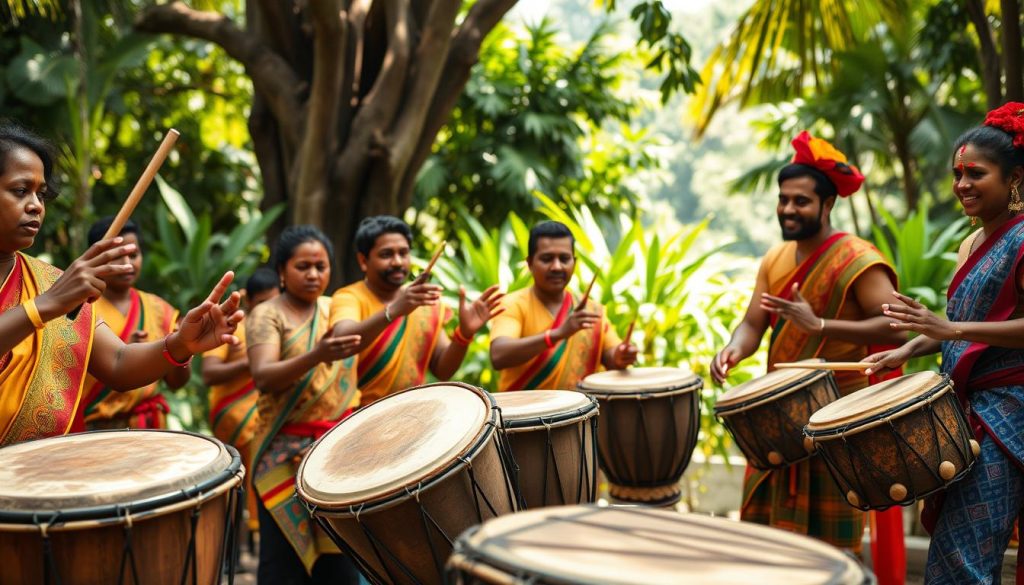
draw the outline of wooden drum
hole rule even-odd
[[[759,469],[781,468],[806,459],[814,453],[813,447],[803,434],[803,428],[815,411],[840,398],[832,372],[794,369],[772,371],[766,375],[733,387],[718,398],[714,408],[716,414],[730,432],[750,464]]]
[[[242,507],[240,484],[244,473],[237,451],[213,438],[185,432],[140,430],[90,432],[27,442],[0,449],[0,582],[16,584],[62,583],[107,585],[118,583],[172,584],[187,583],[219,584],[226,551],[232,550]]]
[[[597,373],[586,377],[579,384],[580,390],[597,398],[601,413],[598,435],[599,464],[609,480],[611,497],[624,502],[660,506],[673,506],[680,498],[679,480],[690,460],[697,441],[700,424],[700,391],[703,386],[702,379],[686,370],[674,368],[632,368]]]
[[[799,585],[861,585],[870,582],[870,574],[851,557],[818,540],[761,525],[642,507],[566,506],[540,509],[494,519],[464,533],[458,540],[449,563],[449,583],[454,585],[511,584],[527,583],[537,585],[634,585],[748,585],[752,583]]]
[[[596,497],[596,439],[598,407],[595,399],[579,392],[555,390],[528,390],[530,391],[504,392],[493,395],[501,411],[502,425],[517,469],[516,482],[521,507],[525,508],[593,502]]]
[[[906,505],[944,488],[967,473],[980,449],[972,437],[970,427],[947,377],[930,372],[920,372],[871,386],[836,401],[813,414],[804,431],[825,460],[833,477],[851,505],[863,510],[887,508],[894,505]]]
[[[499,431],[499,412],[488,392],[460,383],[439,383],[413,388],[380,399],[343,420],[312,446],[299,467],[296,485],[298,496],[341,549],[355,559],[363,573],[375,583],[420,584],[442,583],[444,565],[456,536],[470,526],[518,509],[510,478],[507,448]]]

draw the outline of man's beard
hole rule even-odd
[[[822,223],[820,213],[818,217],[811,219],[807,219],[797,216],[778,216],[779,223],[782,230],[782,238],[786,241],[796,241],[808,239],[818,234],[822,228]],[[796,229],[789,230],[783,225],[786,219],[795,221],[798,226]]]

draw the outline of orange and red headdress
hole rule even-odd
[[[791,163],[808,166],[822,172],[834,185],[839,196],[846,197],[857,191],[864,181],[864,177],[855,166],[847,164],[847,157],[825,140],[813,137],[806,131],[802,131],[791,143],[796,151]]]
[[[1009,102],[989,112],[985,118],[984,125],[1001,129],[1012,136],[1014,147],[1024,149],[1024,103],[1018,102]]]

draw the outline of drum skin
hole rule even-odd
[[[970,427],[948,380],[928,372],[907,376],[863,389],[861,393],[881,392],[913,377],[919,380],[935,380],[903,404],[853,420],[847,420],[839,427],[816,429],[814,416],[805,431],[825,460],[834,479],[850,505],[863,510],[882,510],[895,505],[907,505],[945,488],[968,472],[975,460],[974,445]],[[833,406],[842,407],[844,403],[837,401]]]
[[[761,470],[783,468],[811,457],[814,453],[813,447],[804,440],[803,429],[813,413],[822,407],[841,397],[831,372],[812,372],[779,387],[761,396],[727,405],[716,404],[715,411],[730,432],[749,463],[754,467]],[[758,383],[759,378],[749,383]],[[779,372],[784,375],[790,372]]]
[[[495,398],[503,413],[504,432],[517,468],[516,486],[524,508],[529,509],[546,506],[574,504],[593,502],[596,497],[596,456],[595,433],[598,411],[596,402],[579,393],[568,391],[529,390],[496,394]],[[552,411],[542,416],[521,418],[512,402],[537,398],[542,404],[547,397],[555,395],[576,395],[582,399],[582,405],[574,404],[565,411]]]
[[[367,416],[393,406],[417,391],[453,387],[472,390],[493,406],[485,391],[463,384],[445,383],[416,387],[381,399],[342,422],[310,449],[300,467],[296,485],[299,498],[305,502],[314,516],[345,552],[353,556],[365,574],[375,582],[406,585],[443,583],[443,566],[451,550],[451,542],[465,529],[495,516],[516,511],[517,504],[508,473],[508,455],[498,428],[496,410],[491,424],[482,425],[471,445],[463,453],[421,479],[361,502],[333,505],[330,496],[323,493],[311,494],[310,478],[319,472],[310,466],[325,461],[323,453],[343,455],[348,448],[346,442],[332,439],[354,417]],[[372,456],[372,438],[362,434],[351,439],[366,440],[367,454]],[[438,421],[427,421],[423,430],[428,432]]]
[[[46,526],[55,571],[62,585],[107,585],[121,582],[121,563],[128,534],[141,584],[181,584],[183,572],[187,572],[187,583],[193,583],[189,559],[192,516],[196,514],[196,564],[199,584],[214,585],[219,584],[228,523],[239,511],[238,488],[243,473],[237,452],[212,438],[172,431],[95,431],[33,442],[35,448],[55,444],[60,449],[44,452],[52,464],[78,457],[83,473],[110,477],[129,487],[133,480],[150,483],[150,490],[115,505],[134,506],[129,529],[122,509],[120,518],[109,496],[99,503],[85,494],[77,507],[64,500],[58,505],[25,493],[22,509],[12,507],[19,502],[5,494],[0,501],[0,582],[7,584],[45,584],[44,548],[41,524],[16,521],[24,509],[59,509],[75,517]],[[234,455],[227,465],[217,458],[195,480],[183,481],[177,489],[191,490],[195,483],[204,483],[201,493],[187,496],[168,488],[162,493],[152,487],[156,482],[141,467],[173,467],[179,462],[172,456],[165,459],[157,448],[177,448],[177,441],[185,441],[184,450],[192,443],[214,442],[220,451]],[[32,475],[50,483],[61,481],[75,493],[85,493],[94,477],[75,479],[76,467],[60,464],[53,467],[64,471],[48,475],[44,470]],[[78,441],[115,440],[91,449],[74,444]],[[33,453],[23,456],[46,466],[46,460]],[[126,566],[124,582],[133,583],[130,564]],[[151,507],[144,502],[158,498],[167,503]],[[0,460],[9,465],[9,461],[0,450]],[[6,449],[24,448],[27,443]],[[59,582],[51,575],[50,582]]]
[[[696,446],[700,424],[700,377],[686,377],[670,387],[652,385],[649,389],[633,389],[616,392],[608,392],[588,386],[589,376],[580,385],[580,390],[597,398],[601,415],[598,427],[598,442],[599,464],[609,480],[610,496],[622,502],[660,506],[672,506],[679,500],[681,491],[678,484]],[[635,368],[641,375],[646,368]]]

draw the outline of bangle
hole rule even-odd
[[[458,344],[463,346],[467,346],[471,344],[472,340],[473,339],[463,336],[459,327],[456,327],[453,334],[452,338],[454,342]]]
[[[22,304],[29,320],[36,329],[42,329],[45,325],[36,305],[35,299],[33,298]]]
[[[823,333],[825,329],[825,319],[823,318],[818,318],[820,319],[820,323],[819,332]]]
[[[958,329],[954,329],[954,340],[962,340],[963,333],[962,330]]]
[[[384,310],[384,317],[385,315],[386,322],[390,324],[393,320],[393,318],[390,313],[390,305],[385,305]]]
[[[549,349],[554,347],[554,343],[551,337],[551,331],[550,329],[546,331],[545,330],[544,339],[546,345]]]
[[[182,362],[178,362],[170,353],[168,343],[169,335],[164,338],[163,351],[163,355],[168,362],[172,365],[176,367],[187,367],[191,362],[194,357],[190,354],[186,361]]]

